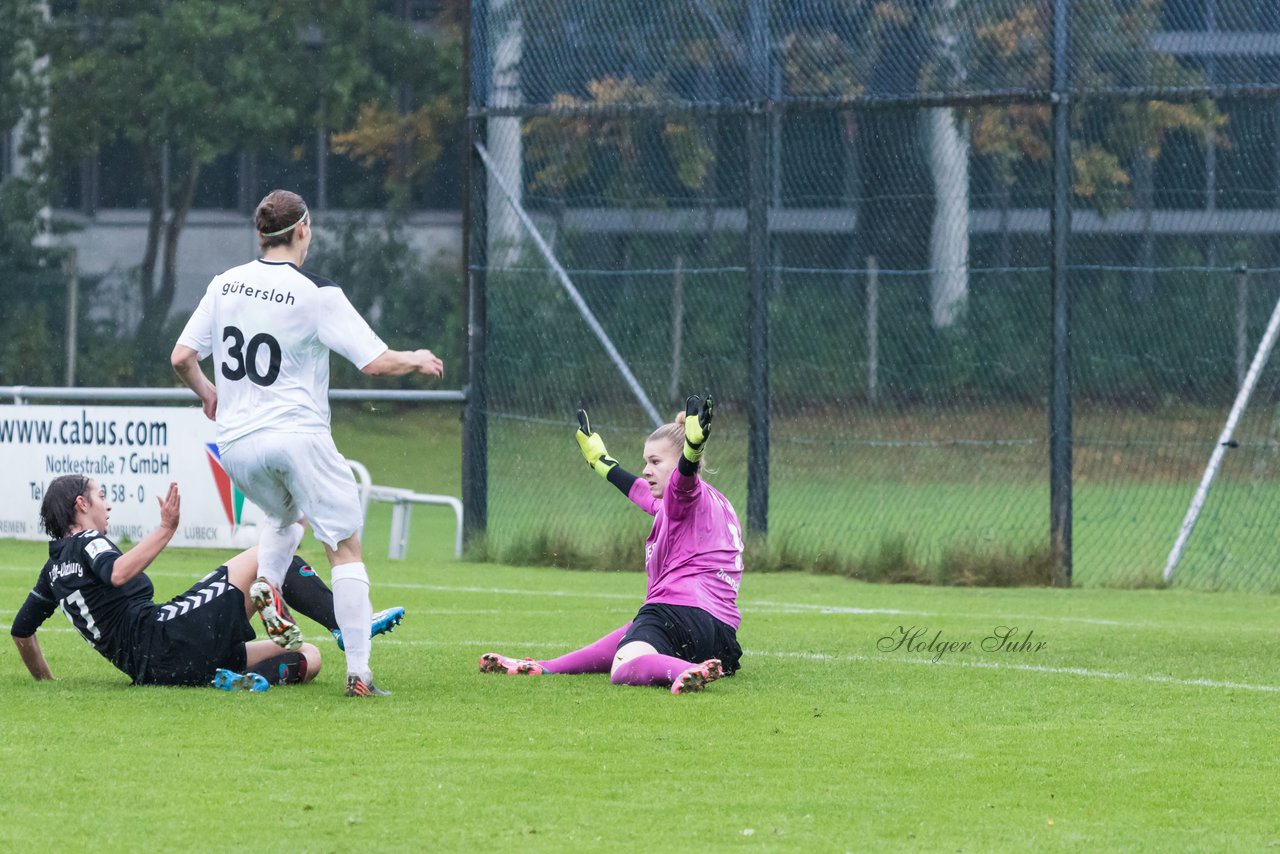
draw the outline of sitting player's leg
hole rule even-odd
[[[319,674],[322,664],[321,654],[317,647],[309,643],[303,643],[297,651],[283,651],[271,641],[255,641],[246,644],[245,671],[262,674],[270,684],[295,684],[309,682]]]
[[[288,607],[320,624],[333,635],[340,650],[345,650],[343,637],[335,615],[333,593],[320,576],[302,557],[294,555],[281,589],[282,595]],[[406,610],[402,607],[396,606],[376,612],[371,616],[370,637],[390,632],[402,621]]]
[[[691,665],[690,661],[661,653],[650,643],[631,641],[620,648],[611,671],[611,680],[614,684],[637,685],[669,685]]]
[[[334,603],[332,591],[302,557],[294,555],[281,590],[286,612],[291,609],[315,621],[334,634],[340,649],[344,646],[334,613]],[[248,593],[259,572],[259,547],[254,546],[227,562],[228,578],[245,596],[247,615],[251,617],[258,611]],[[374,613],[370,627],[370,637],[391,631],[400,623],[405,613],[405,608],[397,606]]]
[[[319,651],[314,645],[305,643],[296,651],[281,651],[277,645],[270,641],[253,641],[245,644],[216,671],[211,684],[219,690],[261,692],[273,685],[298,684],[312,681],[321,669],[321,659]]]
[[[700,690],[708,683],[720,678],[723,672],[719,661],[710,656],[699,664],[693,657],[703,651],[697,637],[701,634],[697,621],[699,609],[685,609],[664,605],[645,605],[640,610],[631,628],[620,644],[611,672],[611,681],[615,684],[672,686],[673,694]]]
[[[261,547],[254,547],[239,554],[226,563],[229,582],[244,594],[247,615],[260,614],[269,637],[279,645],[295,650],[302,643],[301,632],[297,627],[287,606],[279,594],[279,590],[259,577],[260,565],[259,556]]]
[[[514,659],[495,653],[486,653],[480,657],[480,672],[501,673],[516,675],[538,675],[543,673],[566,674],[604,673],[609,671],[620,641],[632,623],[628,623],[587,646],[551,660],[537,661],[530,659]]]
[[[323,580],[302,557],[294,555],[290,564],[281,588],[282,595],[289,607],[296,612],[313,620],[331,632],[337,631],[338,626],[334,610],[333,593]]]

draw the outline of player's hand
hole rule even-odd
[[[180,497],[177,482],[171,482],[166,495],[162,498],[158,496],[157,500],[160,508],[161,526],[174,531],[178,528],[180,517]]]
[[[414,356],[417,363],[418,372],[425,375],[441,378],[443,377],[444,367],[442,360],[437,357],[433,352],[427,349],[414,350]]]
[[[713,412],[713,401],[709,393],[700,397],[694,394],[687,399],[686,406],[684,458],[696,464],[700,459],[707,439],[709,435]]]
[[[216,389],[211,386],[207,394],[201,398],[202,402],[202,407],[204,414],[208,420],[216,421],[217,410],[218,402]]]
[[[609,471],[618,465],[617,461],[609,456],[602,438],[591,430],[587,413],[582,409],[577,410],[578,428],[575,432],[575,437],[585,460],[601,477],[607,478]]]

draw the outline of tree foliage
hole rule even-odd
[[[547,189],[559,198],[571,184],[586,177],[604,154],[610,174],[604,185],[606,198],[616,201],[653,197],[647,190],[642,168],[642,154],[646,143],[656,135],[667,154],[680,184],[689,189],[701,188],[713,155],[693,120],[669,117],[659,120],[622,112],[605,118],[567,117],[539,117],[526,122],[527,157],[534,168],[531,189]],[[632,78],[608,75],[588,83],[589,97],[583,100],[567,94],[556,95],[552,106],[568,109],[588,105],[609,107],[624,104],[654,105],[671,96],[662,77],[645,84]]]
[[[17,142],[19,154],[30,157],[38,151],[40,122],[44,104],[44,76],[38,52],[38,39],[42,20],[35,5],[25,0],[0,0],[0,131],[22,126],[23,132]],[[45,255],[37,249],[35,240],[41,225],[38,213],[46,200],[46,175],[43,163],[36,158],[21,175],[0,175],[0,270],[29,270],[41,266]],[[0,283],[0,297],[5,292]]]
[[[92,155],[111,142],[126,141],[140,160],[150,218],[138,274],[142,312],[138,342],[156,341],[157,353],[164,344],[163,327],[175,294],[178,241],[194,199],[202,169],[222,154],[277,137],[298,117],[301,104],[297,92],[305,83],[294,78],[301,46],[290,5],[259,0],[231,3],[203,0],[169,3],[158,0],[83,0],[74,10],[54,19],[47,47],[51,60],[51,131],[58,147],[72,155]]]
[[[375,42],[365,57],[368,73],[379,83],[361,92],[352,91],[348,101],[357,111],[328,126],[343,129],[331,135],[332,148],[368,168],[380,170],[393,208],[402,212],[409,204],[409,188],[428,174],[451,141],[461,136],[462,88],[461,3],[446,8],[432,30],[418,29],[396,18],[376,18],[364,28]]]
[[[354,141],[351,151],[370,158],[387,135],[414,143],[438,136],[415,120],[407,126],[375,122],[379,105],[389,103],[401,79],[414,80],[414,52],[424,44],[404,21],[385,14],[374,0],[239,0],[233,4],[216,0],[83,0],[53,20],[45,45],[51,60],[50,123],[55,144],[68,156],[91,155],[121,140],[140,158],[149,213],[147,235],[138,270],[142,317],[136,340],[165,346],[164,326],[175,295],[178,242],[195,199],[202,170],[221,155],[269,148],[316,127],[341,128],[372,122],[367,140]],[[409,156],[416,169],[436,151],[428,149]],[[429,104],[436,113],[446,113],[439,96]],[[389,180],[400,181],[414,170],[394,171]]]

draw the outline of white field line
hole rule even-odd
[[[1014,664],[986,661],[941,660],[884,656],[836,655],[813,653],[746,651],[743,655],[759,655],[771,657],[826,661],[843,661],[861,663],[898,663],[912,665],[961,667],[1029,672],[1059,675],[1069,675],[1123,681],[1135,681],[1186,686],[1220,688],[1271,693],[1280,693],[1280,686],[1201,679],[1182,679],[1177,677],[1148,674],[1132,674],[1072,667],[1057,667],[1044,665]]]
[[[1280,693],[1280,686],[1205,679],[1188,679],[1151,674],[1134,674],[1075,667],[1063,667],[983,661],[937,660],[886,655],[875,656],[756,650],[746,650],[743,655],[830,662],[958,667],[1071,676],[1127,682],[1142,682],[1189,687],[1199,687],[1267,693]],[[575,648],[574,642],[522,641],[436,640],[383,637],[377,640],[378,645],[429,647],[445,647],[468,646],[489,650],[518,650],[547,649],[567,652]],[[39,632],[78,633],[71,627],[42,627]],[[309,640],[332,643],[333,638],[325,636]],[[8,630],[10,626],[0,624],[0,630]]]
[[[876,615],[997,621],[1035,621],[1073,623],[1139,629],[1156,629],[1175,628],[1181,630],[1208,628],[1180,624],[1175,626],[1149,621],[1128,621],[1099,618],[1037,614],[988,613],[906,610],[887,608],[869,608],[811,603],[798,603],[748,599],[740,604],[741,611],[777,614],[811,613],[825,615],[872,616]],[[410,582],[380,582],[375,574],[371,580],[376,589],[396,589],[454,593],[474,593],[502,596],[597,599],[633,602],[638,606],[642,599],[642,590],[635,593],[615,593],[595,591],[539,590],[514,588],[427,584]],[[190,578],[190,574],[161,571],[147,571],[154,578]],[[26,566],[0,565],[0,571],[31,572],[33,581],[37,570]],[[1260,624],[1232,627],[1236,631],[1272,631],[1271,626]]]
[[[965,667],[1004,671],[1016,671],[1122,681],[1145,682],[1183,686],[1216,688],[1280,694],[1280,686],[1204,679],[1182,679],[1178,677],[1105,671],[1074,667],[1062,667],[982,661],[939,660],[886,656],[847,655],[757,650],[744,650],[744,656],[759,656],[776,658],[857,663]],[[471,646],[492,650],[554,649],[568,652],[576,647],[569,642],[486,641],[464,640],[439,641],[386,638],[376,642],[416,646]]]

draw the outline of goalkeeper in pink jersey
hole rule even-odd
[[[624,470],[610,457],[600,436],[591,431],[585,411],[578,411],[579,428],[575,435],[586,462],[655,520],[646,543],[647,595],[635,619],[586,647],[548,661],[517,660],[489,652],[479,658],[481,672],[531,675],[610,672],[613,684],[670,686],[673,694],[702,690],[706,684],[738,670],[742,652],[735,635],[741,619],[736,600],[743,568],[741,527],[730,501],[698,476],[712,418],[712,399],[688,397],[686,411],[653,432],[644,445],[645,468],[640,478]]]

